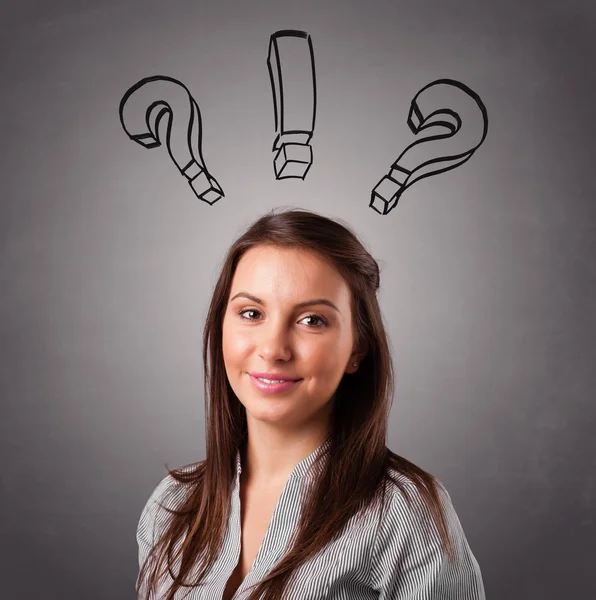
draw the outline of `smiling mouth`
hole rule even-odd
[[[259,380],[266,383],[280,383],[293,382],[300,381],[300,379],[295,379],[297,380],[291,379],[276,379],[278,380],[273,379],[269,379],[258,377],[255,378]]]
[[[287,379],[279,378],[270,378],[272,379],[257,376],[252,374],[251,372],[247,372],[248,375],[254,379],[261,381],[265,383],[275,383],[280,384],[278,383],[296,382],[300,381],[304,378],[299,378],[295,379],[291,378]]]

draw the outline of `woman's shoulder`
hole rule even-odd
[[[420,489],[421,485],[427,488],[429,487],[428,483],[422,484],[418,482],[423,478],[419,477],[414,478],[411,474],[407,474],[395,467],[391,466],[387,469],[387,474],[392,481],[390,488],[393,494],[399,494],[400,490],[405,488],[409,493],[420,496]],[[427,472],[423,480],[433,482],[433,486],[439,495],[444,496],[450,496],[442,480]]]
[[[186,492],[184,484],[175,479],[169,471],[165,476],[162,476],[152,488],[143,508],[141,513],[140,524],[147,521],[154,521],[164,506],[168,508],[174,508],[184,496]],[[185,474],[193,472],[200,463],[191,463],[174,470]]]
[[[175,486],[176,482],[169,472],[164,476],[153,486],[147,499],[142,509],[138,525],[138,533],[149,532],[151,537],[153,537],[154,531],[154,526],[157,514],[160,510],[165,498]]]
[[[374,588],[385,591],[386,597],[398,597],[398,591],[409,581],[416,580],[417,590],[438,593],[447,600],[486,600],[480,567],[470,547],[450,495],[442,481],[433,476],[434,490],[430,493],[423,492],[419,484],[403,474],[395,473],[396,484],[390,484],[389,496],[375,539],[371,561],[371,581]],[[452,543],[453,553],[451,560],[447,559],[432,504],[438,503],[444,516],[447,534]]]
[[[405,474],[394,468],[389,468],[386,483],[386,498],[382,508],[381,526],[385,531],[394,537],[400,533],[406,536],[415,532],[419,535],[423,535],[426,543],[431,537],[438,541],[439,535],[434,517],[437,508],[444,514],[448,521],[452,521],[456,515],[451,497],[446,487],[440,479],[434,476],[424,482],[416,481],[409,475]]]
[[[169,472],[166,475],[161,477],[157,484],[152,487],[148,498],[146,501],[145,508],[150,507],[162,501],[169,491],[173,489],[177,482]]]
[[[412,463],[396,455],[399,461],[406,461],[410,467],[407,473],[403,471],[393,461],[387,468],[385,481],[391,504],[396,504],[400,507],[408,506],[410,510],[426,512],[429,497],[435,498],[443,507],[452,504],[451,497],[442,480]]]

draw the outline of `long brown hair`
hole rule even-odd
[[[173,581],[164,600],[173,600],[180,586],[192,588],[201,583],[221,551],[229,514],[232,490],[236,475],[236,452],[245,446],[247,438],[246,412],[227,381],[222,350],[222,324],[236,267],[243,254],[252,247],[263,245],[312,251],[334,266],[350,287],[353,325],[358,347],[367,349],[357,371],[341,380],[334,397],[327,468],[320,470],[304,503],[293,544],[272,571],[255,586],[248,600],[279,600],[294,571],[339,536],[350,518],[380,500],[384,508],[387,482],[395,483],[410,504],[407,488],[400,479],[407,479],[421,495],[439,532],[443,550],[450,559],[453,555],[453,546],[437,490],[438,482],[435,477],[386,447],[387,425],[394,392],[394,376],[390,349],[377,296],[380,285],[380,267],[349,226],[307,210],[286,208],[272,210],[254,222],[233,244],[226,255],[210,304],[203,334],[204,389],[206,434],[206,460],[167,472],[186,490],[177,509],[161,506],[172,515],[168,526],[153,547],[139,574],[136,591],[138,595],[144,583],[147,591],[144,600],[157,588],[159,578],[168,571]],[[181,558],[179,573],[173,574],[171,560],[175,550],[174,561]],[[192,584],[186,580],[194,568],[198,574]],[[145,581],[150,561],[154,565],[147,585]],[[390,471],[400,475],[394,479]]]

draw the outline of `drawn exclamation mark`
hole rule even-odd
[[[310,35],[304,31],[290,30],[282,30],[271,35],[269,47],[268,66],[273,94],[276,136],[272,150],[276,152],[273,163],[276,179],[291,178],[299,178],[304,179],[313,161],[313,153],[310,144],[314,129],[316,110],[316,82],[314,54]]]

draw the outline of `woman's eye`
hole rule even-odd
[[[314,315],[309,315],[304,319],[313,319],[317,320],[321,323],[323,327],[326,327],[327,325],[326,321],[321,317],[317,315],[313,314]]]
[[[246,313],[250,313],[248,312],[254,313],[258,313],[259,311],[252,309],[246,309],[242,311],[238,313],[238,314],[242,316],[242,318],[249,320],[254,320],[250,318],[248,318],[243,316],[245,312]]]
[[[303,320],[306,319],[313,319],[317,320],[321,323],[322,327],[326,327],[327,323],[325,319],[321,316],[314,314],[305,316]],[[253,309],[244,309],[238,313],[243,319],[250,320],[254,320],[253,318],[242,316],[246,313],[255,313],[260,314],[260,311]],[[316,327],[310,327],[313,328],[318,328]]]

